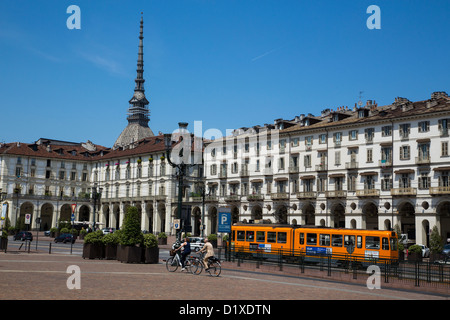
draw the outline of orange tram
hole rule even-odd
[[[398,240],[396,232],[384,230],[372,230],[337,228],[273,224],[253,224],[237,223],[231,226],[231,246],[235,253],[240,252],[241,254],[268,258],[281,255],[286,260],[297,260],[301,257],[310,262],[317,262],[326,257],[330,257],[335,263],[342,264],[351,260],[356,261],[360,264],[370,263],[376,261],[398,261]]]

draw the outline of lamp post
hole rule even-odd
[[[184,224],[181,217],[182,205],[183,181],[186,174],[186,169],[193,165],[189,164],[186,164],[184,160],[189,159],[190,147],[190,137],[187,128],[188,124],[184,122],[179,122],[179,133],[174,135],[170,134],[164,134],[164,140],[168,162],[172,167],[177,169],[176,173],[178,180],[178,201],[177,218],[180,222],[180,228],[176,232],[176,238],[177,242],[181,242],[181,234],[184,228]],[[172,142],[175,142],[179,146],[175,149],[179,151],[173,162],[171,158],[172,152]],[[187,147],[187,150],[184,149]]]
[[[94,204],[93,213],[93,231],[95,231],[96,223],[96,214],[97,200],[99,204],[100,202],[101,194],[103,189],[101,188],[99,188],[99,192],[97,192],[97,182],[96,184],[95,182],[94,187],[91,188],[92,194],[92,199]]]

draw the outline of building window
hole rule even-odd
[[[358,131],[356,130],[352,130],[350,131],[349,132],[349,140],[354,141],[352,140],[357,140],[358,138]]]
[[[341,164],[341,153],[340,151],[336,151],[335,154],[335,165],[338,166]]]
[[[449,187],[449,171],[442,171],[441,176],[439,176],[439,187]]]
[[[367,149],[367,163],[372,163],[373,161],[373,149]]]
[[[390,175],[388,174],[382,176],[384,177],[381,180],[381,190],[384,191],[390,191],[392,187],[392,180]]]
[[[310,168],[311,166],[311,155],[305,155],[304,158],[304,164],[305,168]]]
[[[326,144],[327,140],[326,142],[326,134],[320,134],[319,137],[319,143],[322,144]]]
[[[401,139],[407,139],[409,138],[410,128],[410,124],[401,124],[399,127],[399,132]]]
[[[425,189],[429,189],[430,187],[430,177],[428,177],[428,173],[421,173],[419,177],[418,185],[419,189],[423,190]]]
[[[448,156],[448,143],[447,141],[445,142],[441,142],[441,156],[444,157],[444,156]]]
[[[421,132],[429,132],[430,128],[430,122],[428,121],[422,121],[418,123],[418,131]]]
[[[399,153],[400,155],[400,160],[409,160],[410,158],[410,146],[406,145],[407,146],[401,146],[400,149]]]
[[[400,184],[400,188],[410,188],[411,186],[410,175],[408,173],[404,173],[400,175],[402,176],[401,177],[399,183]]]
[[[391,136],[392,134],[392,126],[383,126],[381,132],[382,130],[382,136],[384,137]]]
[[[373,142],[374,134],[374,128],[367,128],[369,129],[365,129],[365,136],[366,142]]]
[[[335,145],[339,146],[341,145],[342,137],[342,133],[340,132],[338,132],[333,134],[333,140],[335,144]]]

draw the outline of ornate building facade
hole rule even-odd
[[[291,120],[276,119],[273,124],[234,130],[232,135],[212,141],[204,140],[203,163],[191,166],[184,179],[182,191],[183,204],[189,205],[192,233],[200,234],[203,227],[204,234],[217,233],[217,215],[221,207],[230,207],[234,221],[269,219],[273,222],[334,227],[377,229],[389,229],[396,225],[418,243],[427,244],[431,228],[437,224],[443,238],[450,238],[450,165],[449,142],[450,99],[445,92],[434,92],[428,100],[412,102],[404,98],[397,98],[391,105],[379,106],[373,101],[350,108],[344,107],[323,110],[320,115],[300,115]],[[127,206],[136,205],[141,213],[141,229],[156,233],[161,232],[173,233],[173,223],[177,215],[178,187],[176,173],[167,160],[167,151],[162,134],[155,136],[149,126],[149,103],[145,96],[143,70],[143,21],[141,19],[136,84],[128,111],[128,124],[112,148],[96,145],[90,142],[76,143],[42,138],[32,144],[15,142],[0,145],[0,188],[6,195],[7,215],[13,226],[27,214],[31,214],[31,228],[49,229],[62,221],[71,221],[73,203],[75,221],[91,224],[95,221],[97,226],[120,228]],[[92,187],[101,190],[102,196],[95,209],[91,197]],[[40,224],[36,224],[36,217],[40,217]]]

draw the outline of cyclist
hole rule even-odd
[[[181,252],[181,257],[180,262],[181,260],[182,267],[181,271],[184,271],[185,269],[185,262],[186,258],[191,252],[189,238],[185,237],[184,241],[178,248],[174,250],[175,252],[180,250],[183,249],[182,254]]]
[[[209,268],[208,260],[209,258],[214,256],[214,250],[212,245],[206,237],[204,240],[205,244],[201,250],[200,251],[201,253],[206,252],[205,256],[203,258],[203,263],[205,267],[205,271],[207,271]]]

